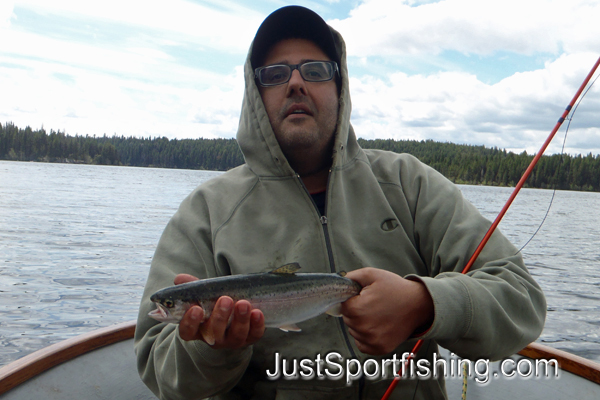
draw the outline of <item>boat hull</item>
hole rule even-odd
[[[157,399],[140,380],[137,372],[135,355],[133,351],[133,336],[135,328],[135,320],[85,334],[53,345],[24,357],[0,369],[0,400],[45,399],[49,400],[112,399]],[[511,357],[510,372],[522,360],[534,363],[538,359],[548,360],[556,359],[561,367],[558,379],[554,374],[554,369],[549,367],[549,377],[508,377],[500,371],[501,362],[489,363],[489,382],[482,384],[474,380],[481,377],[474,373],[468,380],[467,398],[471,400],[484,399],[488,400],[505,399],[545,400],[559,398],[590,399],[600,399],[600,364],[574,355],[538,344],[532,343],[518,354]],[[446,377],[446,385],[449,399],[460,399],[462,390],[462,377]],[[451,354],[442,348],[441,355],[447,360],[452,359]]]

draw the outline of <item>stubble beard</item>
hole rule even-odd
[[[278,117],[279,125],[273,126],[276,137],[283,152],[291,167],[301,176],[317,173],[331,166],[333,145],[335,140],[335,133],[337,125],[338,109],[338,104],[328,109],[321,111],[327,118],[321,119],[312,104],[308,104],[312,115],[304,117],[309,120],[289,121],[284,111],[287,107],[283,108]]]
[[[280,132],[275,132],[280,146],[291,167],[301,176],[312,175],[330,167],[332,160],[332,151],[335,138],[336,123],[331,126],[327,126],[325,131],[318,127],[311,129],[309,127],[293,126],[281,127]]]

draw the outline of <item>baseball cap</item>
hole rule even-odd
[[[307,8],[299,6],[288,6],[279,9],[270,14],[262,23],[257,32],[253,43],[251,59],[252,67],[255,68],[260,67],[264,61],[267,53],[273,45],[282,40],[287,39],[306,39],[311,41],[318,45],[331,59],[339,64],[340,56],[340,52],[335,44],[333,35],[329,27],[326,23],[318,14]]]

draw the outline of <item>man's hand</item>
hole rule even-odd
[[[236,349],[245,347],[254,343],[262,337],[265,329],[264,322],[264,317],[261,311],[257,309],[253,309],[248,301],[242,299],[235,304],[230,297],[224,296],[218,299],[211,315],[207,321],[202,322],[204,318],[204,310],[199,306],[193,306],[187,311],[179,325],[179,335],[184,340],[201,340],[207,342],[215,349]],[[174,281],[176,285],[197,280],[194,276],[186,274],[178,274]],[[229,318],[233,312],[233,317],[228,327]]]
[[[421,282],[405,279],[389,271],[373,268],[365,268],[347,273],[347,277],[360,283],[363,287],[360,294],[351,298],[342,304],[342,312],[343,318],[360,351],[367,354],[380,355],[391,352],[400,344],[409,338],[417,328],[423,327],[427,328],[433,321],[434,311],[433,301],[426,288]]]

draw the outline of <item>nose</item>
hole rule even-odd
[[[289,97],[295,94],[300,94],[305,95],[307,94],[306,83],[302,77],[298,69],[293,71],[289,81],[287,85],[287,93]]]

